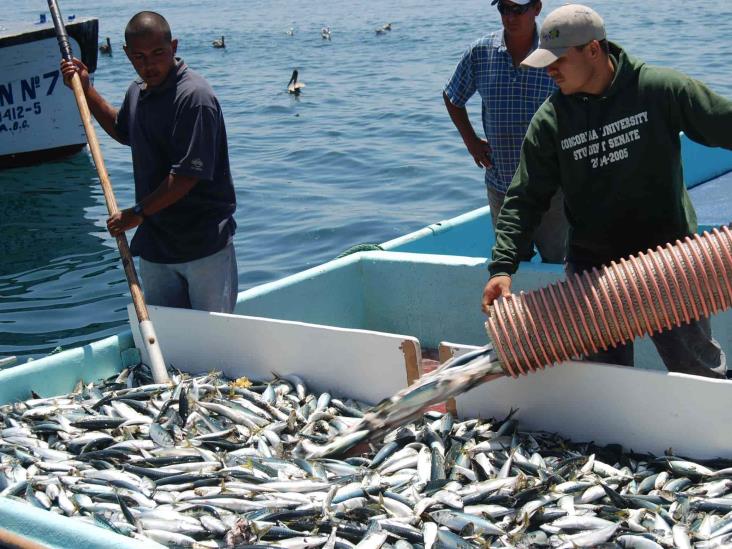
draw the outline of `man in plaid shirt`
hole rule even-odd
[[[465,52],[454,73],[444,88],[443,96],[449,114],[476,164],[484,169],[489,204],[494,228],[507,189],[518,166],[522,142],[531,118],[545,100],[555,89],[555,84],[543,69],[520,69],[520,62],[538,47],[536,19],[542,8],[541,0],[493,0],[501,15],[503,28],[477,41]],[[558,191],[534,235],[534,241],[544,262],[561,264],[564,259],[568,224],[564,212],[562,193]],[[482,98],[482,120],[486,140],[477,136],[464,106],[476,90]]]

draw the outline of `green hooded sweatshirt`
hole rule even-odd
[[[673,70],[650,66],[629,56],[617,45],[610,43],[610,54],[617,71],[609,88],[601,97],[583,94],[563,95],[559,90],[548,98],[532,119],[522,146],[520,164],[508,190],[497,223],[493,259],[489,268],[491,276],[510,275],[517,270],[520,259],[531,256],[531,238],[558,187],[564,192],[565,209],[570,226],[567,255],[568,262],[597,266],[693,234],[697,228],[696,215],[683,181],[679,132],[704,145],[732,148],[732,103],[711,91],[701,83]]]

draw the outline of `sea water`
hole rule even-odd
[[[63,15],[99,17],[99,42],[110,36],[114,55],[100,56],[94,82],[104,97],[118,107],[134,73],[122,50],[124,25],[135,12],[151,8],[165,15],[179,41],[178,54],[213,85],[222,105],[227,125],[231,166],[238,197],[236,245],[240,290],[288,275],[331,259],[354,244],[381,242],[487,204],[482,175],[465,149],[444,108],[441,91],[460,56],[472,41],[500,27],[499,15],[489,0],[309,1],[263,0],[107,1],[102,4],[60,0]],[[121,331],[126,323],[127,287],[114,242],[105,230],[106,210],[91,156],[85,151],[66,160],[32,167],[0,171],[0,355],[16,354],[22,359],[81,344]],[[587,0],[605,19],[609,37],[645,61],[676,68],[706,82],[712,89],[732,99],[732,4],[729,0],[636,2],[628,0]],[[134,202],[130,152],[97,129],[104,157],[121,208]],[[17,0],[2,4],[0,23],[36,21],[48,7],[43,0]],[[295,67],[306,86],[299,98],[287,94],[285,87]],[[476,96],[467,106],[474,125],[480,131],[480,103]],[[224,34],[227,48],[215,50],[210,43]],[[544,15],[565,2],[550,0],[544,3]],[[378,36],[374,30],[391,21],[392,31]],[[322,40],[319,29],[330,25],[332,40]],[[476,308],[482,289],[476,287]]]

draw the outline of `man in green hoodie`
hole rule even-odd
[[[579,272],[694,234],[697,229],[696,215],[683,182],[679,131],[701,144],[732,149],[732,103],[709,90],[705,85],[673,70],[649,66],[630,56],[616,44],[607,41],[603,21],[592,9],[579,5],[565,5],[550,13],[541,28],[539,46],[521,65],[545,68],[560,88],[540,108],[532,120],[523,143],[519,167],[508,190],[497,224],[496,241],[482,303],[485,313],[496,297],[510,295],[511,277],[530,242],[530,236],[558,188],[564,192],[564,204],[570,226],[566,268],[568,274]],[[668,370],[719,378],[726,369],[725,355],[712,336],[708,318],[651,337]],[[594,361],[633,366],[633,348],[631,343],[587,357]]]

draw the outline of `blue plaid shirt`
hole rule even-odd
[[[492,149],[492,159],[493,167],[485,171],[485,183],[500,192],[505,193],[519,164],[521,146],[531,118],[545,100],[556,88],[554,81],[547,75],[545,69],[523,69],[514,67],[512,58],[505,45],[503,29],[480,39],[469,47],[458,64],[454,73],[444,88],[444,92],[455,107],[464,107],[471,96],[477,91],[482,99],[482,118],[485,137]],[[537,33],[532,50],[539,44]]]

